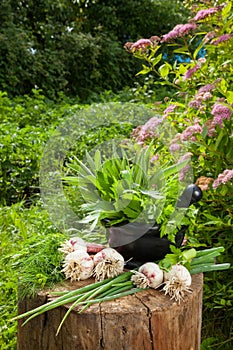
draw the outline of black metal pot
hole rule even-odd
[[[129,260],[126,267],[131,268],[137,267],[146,262],[153,261],[157,261],[163,259],[167,253],[170,253],[170,245],[172,244],[179,248],[182,244],[187,226],[183,226],[177,233],[175,239],[175,243],[171,243],[166,236],[160,238],[160,225],[155,224],[154,226],[148,224],[135,222],[122,224],[121,225],[111,226],[110,221],[112,220],[105,220],[106,231],[106,235],[110,246],[117,250],[124,257],[125,261]],[[178,200],[177,207],[184,208],[199,201],[202,197],[202,191],[197,185],[189,185]]]

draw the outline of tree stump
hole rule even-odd
[[[202,298],[203,274],[192,275],[192,293],[188,293],[180,304],[171,300],[162,291],[150,289],[112,301],[92,305],[80,315],[76,309],[72,311],[61,328],[60,333],[56,336],[57,328],[69,306],[63,306],[50,311],[31,320],[25,326],[21,327],[23,321],[19,320],[18,335],[18,350],[199,350],[201,338]],[[19,300],[19,310],[20,314],[47,302],[47,292],[42,292],[32,299]],[[83,283],[66,283],[65,288],[69,290],[83,286]]]

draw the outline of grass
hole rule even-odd
[[[19,287],[23,295],[28,294],[32,295],[46,284],[51,284],[56,283],[63,278],[60,269],[61,260],[57,252],[57,248],[61,241],[65,238],[62,234],[57,232],[55,227],[51,223],[46,212],[41,207],[38,203],[30,208],[25,208],[23,202],[7,207],[0,208],[1,251],[0,266],[1,281],[0,306],[0,311],[1,315],[0,322],[0,350],[12,350],[16,349],[16,342],[17,326],[16,322],[9,322],[10,319],[17,314],[17,297]]]

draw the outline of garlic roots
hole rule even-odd
[[[144,264],[139,268],[138,272],[136,271],[134,275],[131,277],[131,281],[139,288],[145,288],[150,287],[155,289],[159,287],[162,283],[163,281],[163,272],[157,264],[150,262]]]
[[[93,259],[94,261],[95,268],[94,269],[94,277],[98,280],[100,281],[110,277],[114,277],[117,276],[123,272],[124,266],[124,259],[121,254],[118,253],[115,249],[111,248],[105,248],[96,254]]]
[[[163,291],[170,296],[170,298],[180,303],[180,302],[184,297],[187,292],[191,293],[192,289],[190,288],[192,280],[189,271],[183,265],[177,264],[172,266],[170,271],[164,273],[164,284]]]
[[[66,255],[77,250],[82,250],[86,252],[87,252],[87,248],[86,244],[83,239],[82,239],[78,237],[74,237],[70,239],[65,241],[65,242],[58,250]]]
[[[83,280],[87,279],[92,276],[93,272],[94,264],[93,260],[90,255],[86,252],[82,250],[77,250],[75,251],[70,253],[66,255],[63,266],[63,270],[61,270],[65,273],[66,279],[71,279],[71,282],[76,281]]]

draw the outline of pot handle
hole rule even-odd
[[[176,208],[187,208],[191,205],[198,202],[202,197],[203,195],[203,193],[200,187],[194,184],[190,184],[184,191],[178,200]]]

